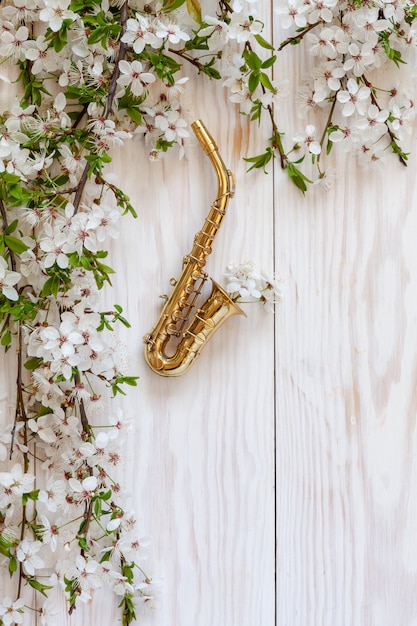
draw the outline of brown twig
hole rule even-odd
[[[407,168],[407,163],[403,156],[403,152],[397,142],[396,138],[394,134],[390,128],[387,121],[384,122],[388,134],[391,140],[391,144],[392,144],[398,148],[399,152],[394,151],[397,155],[400,162]],[[371,95],[371,101],[378,109],[380,111],[382,110],[374,93],[373,87],[370,81],[362,74],[361,78],[365,85],[370,89]]]

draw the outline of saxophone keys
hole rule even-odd
[[[191,305],[187,297],[182,297],[181,299],[180,297],[179,304],[178,302],[180,308],[183,309]]]
[[[215,325],[214,320],[211,318],[206,319],[200,316],[199,313],[203,312],[201,311],[203,310],[199,309],[197,314],[194,316],[198,319],[208,328],[212,329]]]
[[[199,280],[205,281],[208,277],[208,274],[205,272],[201,270],[194,270],[192,273],[192,278],[194,281]],[[194,287],[192,287],[191,291],[194,291]]]
[[[158,297],[162,299],[166,302],[168,300],[168,296],[167,294],[163,294]]]
[[[186,321],[187,318],[182,316],[182,310],[180,309],[176,309],[172,314],[172,318],[174,322],[182,321]]]
[[[171,278],[169,281],[170,285],[172,286],[176,286],[177,282],[178,281],[174,278]]]
[[[206,340],[206,335],[202,332],[200,332],[196,334],[188,330],[184,333],[183,337],[190,336],[194,337],[194,342],[198,345],[200,346],[204,344]]]

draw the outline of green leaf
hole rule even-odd
[[[256,100],[250,111],[250,117],[251,121],[256,121],[256,120],[260,121],[263,108],[262,103],[258,100]]]
[[[6,173],[2,174],[1,178],[5,183],[10,184],[15,184],[19,182],[21,178],[19,175],[9,173]]]
[[[262,69],[266,69],[272,66],[275,62],[277,58],[275,54],[268,59],[262,63]]]
[[[141,112],[137,109],[129,107],[125,110],[128,115],[137,125],[141,125],[142,121],[142,116]]]
[[[28,498],[29,499],[33,501],[37,501],[38,499],[38,495],[40,490],[38,489],[31,491],[26,494]]]
[[[54,185],[59,186],[61,186],[67,183],[69,179],[69,176],[65,174],[60,174],[54,178],[53,181]]]
[[[260,81],[263,86],[264,87],[270,91],[274,93],[276,91],[267,74],[261,71],[260,76]]]
[[[250,70],[259,70],[262,66],[262,60],[255,52],[251,50],[252,51],[246,51],[242,54]]]
[[[21,240],[11,235],[5,235],[4,237],[4,241],[7,247],[15,253],[20,255],[24,251],[28,250],[29,247]]]
[[[258,44],[265,49],[274,50],[274,46],[260,35],[258,34],[259,35],[254,35],[254,37]]]
[[[85,551],[89,551],[90,549],[89,545],[85,537],[81,536],[79,537],[78,538],[78,545],[81,549]]]
[[[329,155],[334,144],[333,143],[331,140],[331,139],[329,136],[326,146],[326,155]]]
[[[271,148],[268,147],[264,153],[253,157],[244,158],[245,161],[252,164],[250,168],[246,171],[250,171],[253,169],[263,169],[266,174],[266,166],[271,160],[273,156],[273,152]]]
[[[50,407],[42,405],[41,406],[36,416],[37,417],[39,417],[53,413],[53,411]]]
[[[96,498],[94,504],[94,514],[97,519],[98,519],[101,517],[102,509],[102,504],[100,499],[98,498]]]
[[[60,285],[60,280],[57,275],[53,275],[46,281],[42,289],[40,296],[43,297],[52,295],[57,297],[59,291]]]
[[[8,567],[10,576],[12,576],[14,572],[18,571],[17,570],[17,561],[16,557],[12,556],[11,556],[9,560],[9,565]]]
[[[252,71],[249,77],[248,86],[249,91],[252,93],[255,91],[259,84],[260,80],[260,76],[259,71]]]
[[[11,342],[11,334],[10,330],[6,330],[1,339],[1,345],[5,347],[10,346]]]
[[[43,362],[43,359],[39,357],[33,357],[29,359],[29,360],[25,362],[24,367],[29,370],[31,371],[39,368]]]
[[[287,169],[289,175],[293,183],[301,190],[304,195],[307,190],[307,186],[306,183],[312,183],[312,181],[305,176],[297,167],[295,167],[294,163],[289,163]]]
[[[53,587],[54,586],[49,586],[44,584],[32,577],[27,577],[27,581],[31,587],[32,587],[38,591],[47,598],[46,590],[52,589]]]
[[[18,225],[18,220],[16,219],[10,224],[8,226],[5,230],[4,232],[6,235],[10,235],[11,233],[15,231]]]
[[[167,12],[173,11],[174,10],[182,6],[186,0],[164,0],[162,8],[162,11]]]
[[[202,23],[202,17],[201,6],[199,0],[186,0],[186,4],[188,13],[195,21],[201,25]]]
[[[106,27],[96,27],[91,33],[88,38],[88,44],[93,45],[99,43],[102,38],[102,37],[106,35]]]

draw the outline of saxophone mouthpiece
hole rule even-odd
[[[208,155],[213,152],[219,151],[216,143],[201,120],[197,120],[191,124],[191,126],[196,137],[205,153]]]

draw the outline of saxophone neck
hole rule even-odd
[[[228,198],[232,198],[235,192],[236,184],[235,176],[231,170],[228,170],[219,154],[217,144],[201,120],[196,120],[191,125],[194,133],[202,149],[210,158],[218,176],[219,192],[219,197],[225,196]]]

